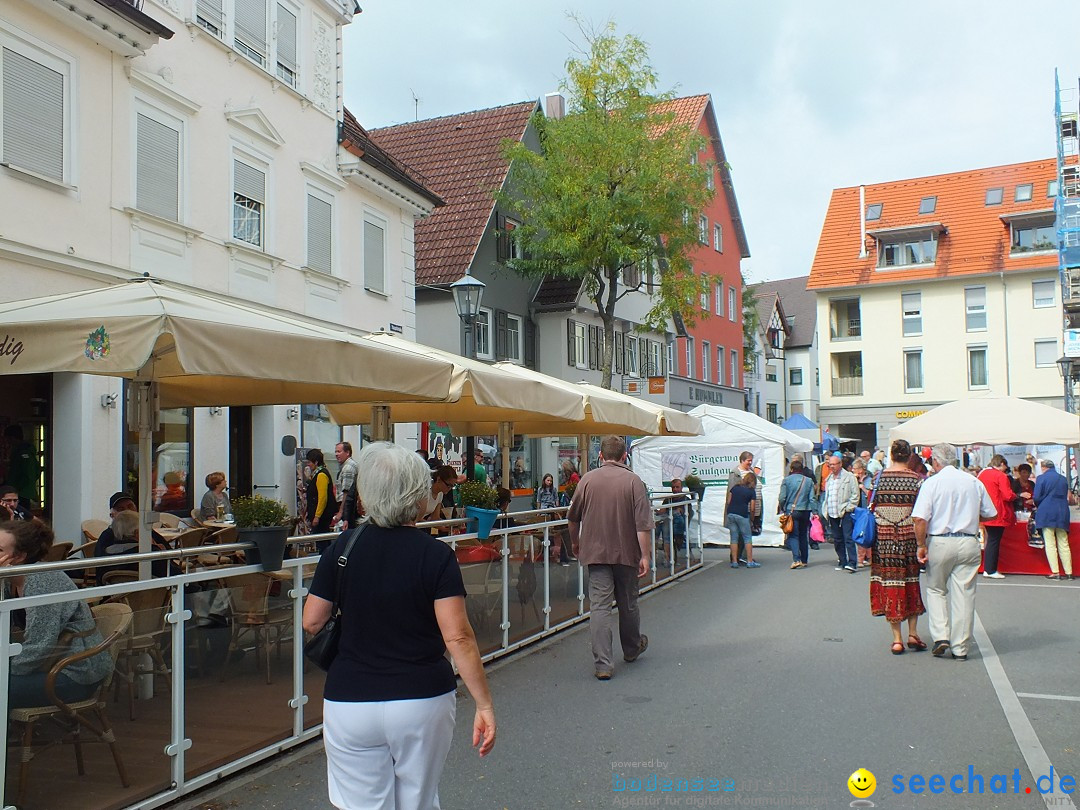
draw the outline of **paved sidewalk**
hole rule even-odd
[[[481,761],[470,748],[471,701],[460,698],[457,733],[440,787],[443,808],[475,810],[665,806],[848,807],[852,800],[845,783],[852,772],[864,766],[877,776],[876,807],[944,809],[1074,807],[1060,791],[1045,805],[1034,782],[1052,763],[1056,776],[1080,774],[1076,729],[1080,716],[1075,613],[1080,587],[1026,576],[979,582],[976,602],[982,635],[968,662],[932,658],[929,652],[891,656],[887,624],[868,615],[868,571],[836,572],[831,546],[822,545],[806,570],[789,571],[790,555],[778,549],[755,550],[763,568],[733,570],[719,563],[643,599],[641,624],[650,637],[650,650],[631,666],[619,662],[612,682],[593,680],[587,630],[581,628],[488,668],[500,727],[494,754]],[[322,749],[317,742],[174,806],[212,810],[327,807]],[[912,776],[961,775],[966,790],[969,769],[984,776],[984,795],[914,793],[908,789]],[[716,791],[659,793],[662,779],[715,780]],[[990,793],[994,774],[1007,778],[1007,794]],[[618,790],[639,778],[646,792]],[[726,561],[726,552],[709,551],[706,559]],[[925,618],[919,624],[924,639],[929,640]]]

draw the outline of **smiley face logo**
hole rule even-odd
[[[873,795],[876,789],[876,779],[873,773],[864,768],[861,768],[851,774],[847,782],[850,793],[857,798],[867,798]]]

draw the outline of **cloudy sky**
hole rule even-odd
[[[681,95],[711,93],[752,252],[742,267],[750,282],[808,274],[832,188],[1052,157],[1054,153],[1054,68],[1076,104],[1080,66],[1080,4],[1075,0],[1007,2],[996,0],[920,0],[875,4],[827,0],[671,0],[667,3],[593,0],[492,3],[473,0],[360,0],[364,10],[345,30],[346,104],[366,127],[382,126],[533,99],[558,89],[567,55],[581,38],[567,11],[595,24],[615,20],[620,33],[632,33],[647,41],[662,90],[674,89]]]

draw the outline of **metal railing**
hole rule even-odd
[[[861,395],[863,392],[863,378],[861,377],[832,377],[832,396],[838,396]]]
[[[321,690],[322,673],[305,662],[301,643],[303,599],[319,556],[286,558],[279,574],[280,594],[267,598],[281,625],[276,647],[288,646],[288,666],[279,661],[277,683],[271,687],[270,637],[265,638],[266,684],[256,660],[256,678],[245,680],[240,671],[251,645],[239,645],[235,615],[228,626],[214,626],[211,602],[224,599],[227,604],[242,587],[236,578],[261,572],[257,565],[226,565],[165,577],[89,587],[74,591],[0,599],[0,661],[7,662],[23,651],[11,633],[14,612],[79,599],[90,602],[121,598],[156,589],[166,589],[157,640],[168,664],[168,693],[154,696],[155,675],[129,660],[130,718],[124,717],[117,687],[106,710],[133,783],[123,789],[108,755],[96,766],[91,759],[87,776],[76,776],[73,762],[58,749],[29,769],[29,802],[18,809],[37,807],[93,809],[97,807],[156,808],[321,734],[321,701],[309,699]],[[485,663],[581,622],[588,616],[586,572],[577,562],[565,567],[552,560],[553,541],[569,542],[565,508],[512,513],[506,517],[533,522],[492,530],[489,544],[498,551],[498,559],[482,563],[460,563],[469,594],[466,601]],[[227,554],[252,547],[246,542],[0,568],[0,579],[40,572],[97,567],[97,571],[142,561],[173,560],[205,554]],[[654,561],[641,591],[655,589],[701,567],[701,518],[696,499],[694,521],[688,520],[680,545]],[[204,651],[214,649],[213,632],[230,636],[218,682],[212,684],[203,673]],[[672,537],[676,511],[688,505],[667,503],[663,495],[653,496],[655,521]],[[457,531],[467,527],[468,518],[417,524],[420,529]],[[440,538],[458,550],[480,542],[475,531]],[[7,780],[8,755],[0,760],[0,784],[8,785],[3,808],[11,810],[15,780]],[[0,681],[0,715],[8,717],[8,684]],[[335,538],[336,534],[289,538],[290,545]],[[79,791],[79,780],[92,780],[93,790]],[[254,659],[261,657],[257,630]],[[238,705],[247,707],[233,722]],[[11,666],[4,666],[2,678],[8,678]],[[487,626],[497,612],[498,625]],[[234,680],[225,684],[231,666]],[[217,723],[228,731],[219,735]]]

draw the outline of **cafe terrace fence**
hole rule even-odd
[[[116,675],[102,698],[130,783],[124,788],[108,747],[82,734],[86,775],[78,775],[76,759],[63,745],[38,750],[70,732],[70,724],[38,720],[22,804],[16,805],[22,761],[22,734],[18,724],[10,723],[6,756],[0,760],[0,783],[5,786],[3,807],[21,810],[155,808],[321,734],[322,673],[302,658],[302,604],[318,557],[287,558],[275,584],[249,576],[259,570],[253,565],[208,568],[170,577],[84,588],[77,595],[91,602],[124,597],[152,604],[136,613],[136,631],[167,666],[156,666],[148,648],[121,640]],[[589,614],[585,572],[576,562],[563,566],[553,552],[557,542],[568,542],[564,509],[513,513],[512,518],[534,522],[491,531],[491,541],[501,554],[496,560],[462,564],[469,613],[485,663],[583,621]],[[677,555],[658,550],[642,592],[673,581],[701,566],[700,510],[696,510]],[[12,614],[30,607],[72,600],[71,592],[0,600],[0,662],[21,654],[21,647],[12,637]],[[230,553],[248,547],[236,543],[108,558],[110,564]],[[0,578],[37,571],[85,569],[86,559],[0,569]],[[672,529],[673,509],[656,496],[657,542]],[[1,671],[0,710],[8,717],[7,665]],[[443,538],[452,545],[476,544],[475,532]],[[464,528],[464,519],[421,524],[421,528]],[[309,536],[292,538],[289,543],[310,543]]]

